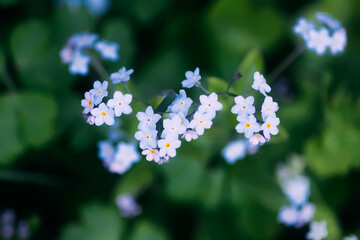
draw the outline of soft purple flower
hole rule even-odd
[[[129,194],[121,194],[116,197],[116,203],[119,209],[121,215],[125,217],[129,218],[137,216],[141,213],[142,210],[140,205],[137,204],[133,196]]]

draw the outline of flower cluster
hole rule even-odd
[[[277,135],[279,131],[277,127],[281,121],[276,116],[276,112],[279,108],[277,103],[273,101],[272,97],[267,96],[267,92],[272,91],[270,87],[266,82],[265,78],[258,72],[254,72],[254,81],[251,87],[255,90],[257,90],[265,96],[265,99],[262,105],[261,110],[261,116],[263,121],[258,120],[255,114],[256,110],[254,103],[254,97],[252,96],[244,97],[240,95],[234,98],[235,104],[230,111],[234,114],[237,114],[237,120],[239,123],[235,128],[238,133],[244,133],[245,138],[248,138],[251,143],[255,145],[260,143],[262,144],[270,140],[270,135]]]
[[[292,156],[288,165],[280,165],[277,173],[279,181],[283,191],[290,202],[290,206],[285,206],[281,207],[279,213],[278,217],[278,221],[288,226],[293,226],[299,228],[311,221],[313,218],[315,210],[315,206],[308,201],[310,190],[310,186],[309,181],[306,177],[302,175],[303,168],[304,166],[302,158],[296,156]]]
[[[140,205],[137,204],[134,198],[131,194],[121,194],[116,197],[116,203],[120,212],[121,215],[127,218],[131,218],[139,215],[140,214],[141,214],[142,209]]]
[[[293,28],[294,33],[301,36],[305,41],[307,46],[310,50],[314,50],[318,55],[323,55],[328,47],[333,55],[343,52],[347,43],[347,37],[345,28],[342,27],[341,23],[330,15],[326,13],[317,12],[315,16],[320,25],[319,29],[315,23],[316,22],[309,21],[304,18],[299,18],[297,24]]]
[[[85,93],[85,99],[81,100],[81,104],[84,108],[83,112],[84,116],[89,124],[94,124],[98,126],[103,124],[112,125],[114,124],[114,117],[119,117],[123,114],[129,114],[133,111],[129,104],[132,102],[132,94],[124,94],[120,91],[115,91],[112,99],[109,99],[106,104],[102,100],[109,95],[107,90],[108,86],[107,80],[102,83],[99,81],[95,81],[93,87],[90,91]]]
[[[190,108],[194,105],[192,99],[187,96],[185,90],[180,90],[173,102],[168,107],[169,118],[163,120],[160,114],[154,112],[151,106],[147,107],[146,111],[137,113],[137,117],[139,121],[138,130],[135,135],[135,138],[140,141],[140,148],[143,149],[142,154],[145,155],[147,160],[161,164],[168,161],[170,157],[176,157],[176,149],[182,145],[179,139],[179,135],[187,141],[197,139],[199,135],[203,135],[205,129],[209,129],[212,125],[212,121],[216,115],[216,111],[222,110],[222,105],[218,100],[218,96],[215,92],[208,95],[201,95],[199,98],[200,103],[195,105],[192,112],[188,114]],[[201,77],[199,74],[199,67],[193,72],[189,71],[185,74],[187,79],[182,82],[183,86],[190,88],[197,84]]]
[[[65,64],[69,64],[69,73],[76,75],[87,75],[89,71],[89,64],[91,60],[90,53],[89,51],[92,49],[96,50],[101,56],[105,60],[115,61],[119,59],[118,52],[119,47],[117,43],[112,42],[108,42],[104,40],[100,40],[98,35],[92,33],[82,32],[84,33],[73,34],[68,40],[66,44],[60,52],[61,61]]]
[[[1,239],[7,239],[9,240],[14,239],[18,239],[25,240],[30,238],[30,230],[29,225],[26,220],[21,220],[17,222],[16,219],[15,212],[10,209],[6,209],[1,215],[1,220],[0,218],[1,223],[0,232]]]
[[[56,2],[61,3],[65,3],[71,11],[72,10],[76,10],[80,8],[81,6],[85,6],[92,16],[99,16],[103,15],[108,11],[110,3],[110,0],[56,0]]]

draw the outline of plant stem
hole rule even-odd
[[[3,74],[3,78],[4,82],[8,89],[10,93],[12,93],[16,92],[17,89],[14,83],[7,72],[5,68],[4,67],[2,72]]]
[[[290,65],[305,49],[305,44],[303,43],[298,46],[298,47],[294,49],[294,51],[289,54],[281,63],[281,64],[276,67],[269,75],[268,79],[268,83],[272,82],[274,80]]]
[[[102,65],[96,58],[92,57],[90,63],[100,76],[105,80],[109,79],[109,75],[107,71],[106,71]]]
[[[196,86],[203,90],[205,93],[209,95],[211,93],[206,89],[204,88],[200,82],[199,81],[197,85],[196,83]]]

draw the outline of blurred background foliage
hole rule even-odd
[[[301,229],[287,228],[276,222],[278,209],[287,202],[276,180],[275,172],[277,164],[284,161],[292,152],[303,155],[307,165],[306,172],[311,180],[311,200],[317,207],[315,219],[328,221],[329,239],[337,239],[349,233],[360,234],[360,190],[360,94],[360,2],[356,0],[313,0],[295,1],[273,0],[185,0],[181,1],[161,0],[112,0],[108,14],[101,17],[93,17],[84,9],[72,11],[64,5],[58,6],[52,1],[0,0],[1,33],[0,38],[0,163],[1,209],[12,207],[21,216],[30,221],[34,239],[85,240],[104,240],[127,239],[135,240],[190,239],[202,240],[219,239],[304,239],[307,227]],[[59,52],[69,36],[78,32],[86,31],[99,33],[100,38],[120,43],[120,60],[115,63],[103,62],[105,68],[111,73],[123,66],[135,69],[130,85],[135,93],[149,100],[167,89],[179,90],[186,71],[200,67],[204,84],[211,90],[223,91],[236,72],[241,71],[245,76],[231,88],[240,95],[248,91],[254,70],[261,70],[267,77],[282,60],[302,42],[290,31],[299,16],[311,17],[318,11],[328,12],[341,21],[347,30],[348,44],[344,54],[337,56],[326,55],[321,57],[306,50],[290,67],[271,83],[274,100],[280,103],[281,134],[262,147],[256,155],[250,155],[230,167],[222,158],[220,152],[229,140],[239,138],[235,131],[236,119],[229,111],[234,100],[222,96],[220,100],[224,105],[213,126],[204,136],[190,143],[183,142],[176,158],[161,166],[143,160],[122,176],[109,174],[97,157],[97,141],[107,138],[108,127],[88,126],[82,118],[80,100],[99,76],[92,69],[88,77],[73,77],[60,61]],[[131,220],[120,217],[114,200],[117,194],[128,192],[137,195],[144,212],[139,216]],[[138,124],[133,114],[122,119],[121,127],[134,133]],[[144,111],[144,106],[133,103],[134,111]],[[200,94],[197,88],[189,91],[191,97]]]

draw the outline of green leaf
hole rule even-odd
[[[61,234],[60,240],[77,240],[81,239],[92,240],[117,240],[121,237],[124,227],[117,210],[109,207],[96,204],[89,205],[85,205],[81,210],[80,217],[80,221],[76,223],[65,226]]]
[[[21,127],[24,139],[29,145],[34,146],[40,146],[48,141],[55,133],[54,124],[56,113],[56,105],[55,101],[51,98],[40,94],[31,92],[27,92],[22,94],[18,96],[18,112],[20,120]]]
[[[160,228],[153,223],[152,223],[148,221],[141,221],[136,225],[134,230],[131,235],[130,234],[129,240],[165,240],[169,239],[169,238],[165,232]]]
[[[262,73],[264,69],[264,66],[263,59],[258,50],[251,50],[244,58],[239,66],[236,72],[240,72],[244,75],[243,76],[240,80],[234,83],[231,88],[230,92],[233,92],[237,94],[242,94],[246,93],[252,89],[251,87],[253,83],[254,79],[253,77],[255,72],[258,71]]]
[[[6,95],[0,97],[0,107],[1,111],[0,118],[0,136],[2,136],[0,142],[0,165],[11,163],[15,156],[19,155],[24,149],[26,145],[22,141],[19,129],[19,123],[16,114],[16,96],[12,95]]]
[[[168,106],[172,104],[172,102],[175,100],[176,96],[176,92],[175,94],[174,90],[170,90],[167,94],[165,98],[163,100],[155,110],[154,112],[156,113],[161,112],[166,112],[168,108]]]
[[[225,92],[229,83],[227,83],[222,79],[215,77],[209,77],[208,80],[208,87],[210,92]]]
[[[0,6],[9,7],[12,5],[13,5],[19,2],[19,0],[0,0]]]

